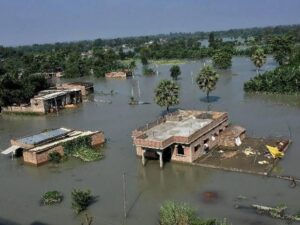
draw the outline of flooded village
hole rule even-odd
[[[300,223],[300,94],[300,2],[295,0],[267,2],[229,0],[225,3],[205,0],[193,1],[95,1],[21,1],[15,2],[4,0],[0,5],[0,92],[0,225],[220,225],[279,225]]]
[[[122,213],[122,177],[119,175],[126,171],[128,202],[133,207],[127,220],[136,225],[140,220],[134,214],[143,215],[150,220],[156,214],[152,207],[163,199],[172,197],[176,199],[189,198],[191,203],[198,205],[205,214],[211,215],[211,208],[222,216],[237,222],[248,216],[230,206],[224,211],[224,204],[235,205],[233,200],[238,196],[246,196],[260,202],[266,202],[273,205],[286,200],[296,208],[298,202],[294,200],[297,195],[297,189],[290,191],[289,181],[237,173],[225,172],[224,168],[232,171],[243,170],[259,174],[267,174],[272,166],[273,174],[290,175],[297,175],[297,170],[292,164],[297,165],[297,138],[292,138],[300,131],[297,126],[299,122],[298,105],[285,105],[275,97],[266,96],[261,100],[255,95],[245,96],[241,89],[236,83],[242,82],[253,75],[251,62],[241,56],[233,59],[232,71],[222,76],[215,93],[223,98],[209,104],[212,111],[206,111],[207,103],[199,100],[198,90],[195,85],[190,88],[192,80],[189,74],[202,66],[204,62],[189,62],[181,66],[184,75],[179,82],[183,89],[182,104],[178,106],[183,109],[161,117],[161,109],[156,106],[145,105],[136,107],[126,104],[133,88],[136,93],[136,78],[141,84],[141,99],[151,102],[153,97],[153,87],[161,78],[167,76],[168,65],[158,66],[160,77],[140,77],[123,80],[91,79],[94,89],[91,100],[82,102],[79,108],[59,110],[59,114],[53,113],[42,116],[16,116],[5,113],[1,115],[1,149],[11,148],[11,150],[23,148],[22,137],[38,137],[43,130],[65,127],[57,130],[69,135],[61,134],[49,142],[34,144],[25,150],[22,158],[10,158],[11,154],[1,157],[1,172],[4,182],[2,188],[11,189],[8,185],[15,180],[23,180],[23,187],[37,193],[46,187],[55,188],[62,185],[66,188],[74,186],[88,187],[101,194],[101,201],[90,207],[91,210],[100,214],[102,219],[111,221],[110,212],[121,221]],[[71,159],[56,167],[51,164],[42,165],[37,168],[22,163],[39,164],[38,160],[46,160],[45,154],[51,146],[57,146],[79,130],[91,130],[96,131],[100,129],[104,131],[107,142],[104,148],[105,156],[104,160],[85,165]],[[281,161],[275,163],[265,145],[278,146],[286,141],[294,141]],[[30,205],[29,210],[38,210],[38,206],[31,203],[40,196],[15,198],[14,193],[17,189],[7,192],[7,197],[17,202],[22,201]],[[68,200],[52,212],[47,208],[47,221],[56,221],[56,215],[68,214]],[[206,191],[218,192],[219,200],[215,203],[201,202],[201,193]],[[276,65],[270,57],[264,69],[270,69]],[[111,100],[113,104],[97,103],[97,99]],[[111,91],[115,91],[116,95],[102,95],[98,93]],[[286,122],[278,119],[282,113],[288,115]],[[261,143],[251,142],[252,138],[264,138]],[[267,222],[271,221],[266,216],[256,220]],[[111,178],[109,183],[103,182],[108,174]],[[254,191],[253,186],[260,186],[261,192]],[[163,155],[160,169],[160,153],[163,149]],[[141,73],[141,67],[137,67],[135,74]],[[12,215],[13,211],[5,210],[6,215]],[[145,189],[150,183],[152,188],[149,190]],[[75,219],[69,218],[69,223],[73,223]],[[14,217],[24,220],[21,215],[17,216]],[[43,215],[35,217],[44,220]],[[108,193],[116,193],[114,198]],[[148,201],[148,205],[144,205],[143,201]],[[240,187],[236,190],[232,185]],[[144,215],[144,210],[150,214]],[[186,163],[173,163],[173,161]],[[279,121],[273,124],[273,120]],[[87,170],[90,175],[86,176]],[[108,184],[114,182],[113,186]],[[2,208],[4,203],[0,203]]]

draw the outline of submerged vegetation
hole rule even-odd
[[[63,144],[64,152],[67,156],[72,156],[80,159],[86,162],[89,162],[99,160],[103,158],[103,154],[95,149],[94,150],[91,146],[91,142],[92,140],[90,136],[85,136],[66,142]]]
[[[63,157],[62,156],[59,152],[55,151],[52,151],[54,152],[50,152],[48,155],[49,159],[50,162],[55,163],[60,163]]]
[[[265,93],[288,94],[295,94],[300,93],[300,66],[281,66],[272,71],[265,72],[264,74],[260,74],[253,78],[249,81],[245,83],[244,88],[245,92],[261,92]]]
[[[94,198],[92,195],[90,190],[82,191],[84,190],[74,189],[71,194],[72,200],[72,207],[77,214],[78,214],[83,211],[87,209],[87,208],[92,202]]]
[[[172,201],[168,201],[163,204],[160,209],[160,219],[159,224],[162,225],[227,225],[227,224],[226,220],[220,222],[215,219],[204,219],[197,216],[196,212],[192,207],[187,204],[183,203],[176,203]]]
[[[292,39],[289,35],[285,35],[281,37],[276,37],[270,41],[274,57],[280,66],[271,71],[268,71],[262,74],[258,73],[259,74],[244,84],[244,90],[247,92],[261,92],[265,93],[288,94],[300,94],[300,48],[296,47],[293,37]],[[257,50],[252,57],[252,60],[259,69],[265,62],[265,57],[262,50]]]
[[[99,160],[103,158],[104,157],[102,153],[90,148],[86,147],[81,147],[72,153],[72,156],[81,159],[82,161],[89,162]]]
[[[61,194],[59,191],[49,191],[45,193],[42,196],[41,200],[41,204],[46,205],[51,205],[56,204],[62,202],[63,198],[62,192]]]

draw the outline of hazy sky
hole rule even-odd
[[[0,0],[0,45],[16,45],[38,43],[43,43],[89,39],[119,37],[152,34],[175,32],[186,32],[220,30],[231,28],[236,28],[273,25],[286,24],[300,24],[300,0]]]

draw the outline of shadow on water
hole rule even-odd
[[[162,111],[160,115],[160,116],[164,116],[168,114],[169,113],[173,113],[182,108],[173,107],[168,109],[170,110],[168,112],[166,109],[162,110]]]
[[[13,221],[1,218],[0,219],[0,225],[20,225],[19,223],[13,222]],[[48,224],[43,222],[37,221],[33,221],[35,222],[30,223],[30,225],[48,225]]]
[[[49,225],[47,224],[39,221],[35,221],[30,224],[31,225]]]
[[[219,101],[221,98],[222,97],[216,96],[209,96],[208,100],[207,97],[200,98],[201,103],[202,102],[211,103]]]
[[[140,191],[136,197],[133,201],[128,210],[127,212],[128,216],[132,210],[140,198],[143,193],[143,191]]]

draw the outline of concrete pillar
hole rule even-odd
[[[146,163],[145,154],[146,150],[142,150],[142,164],[144,167]]]
[[[159,154],[160,168],[163,168],[163,163],[162,152],[157,151],[158,156]]]

